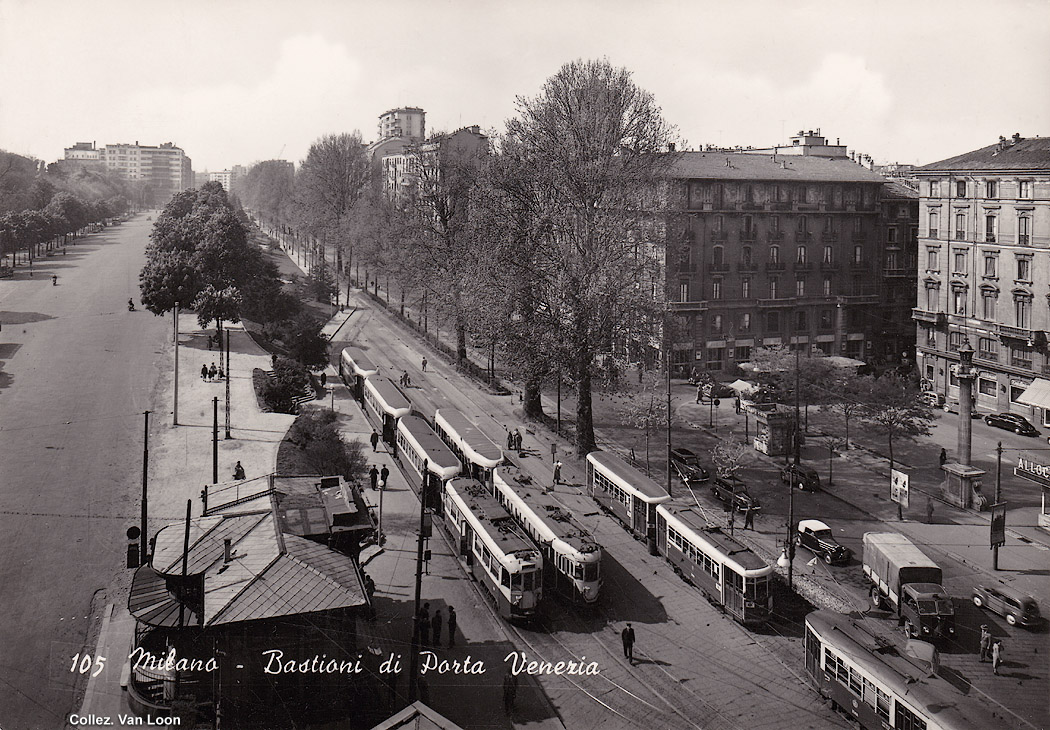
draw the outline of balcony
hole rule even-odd
[[[867,261],[859,260],[851,260],[849,266],[851,270],[856,271],[861,270],[865,270],[869,269],[869,265]]]
[[[765,269],[768,271],[785,271],[785,264],[782,262],[771,262],[773,261],[765,263]]]
[[[742,210],[748,210],[759,211],[764,209],[763,204],[752,201],[746,201],[740,205]]]
[[[835,271],[839,269],[839,264],[833,261],[822,261],[820,264],[820,271]]]
[[[823,231],[821,235],[822,241],[827,242],[836,242],[838,239],[837,233],[833,231]]]
[[[1027,234],[1018,234],[1018,244],[1020,245],[1027,246],[1031,245],[1030,242],[1030,236]]]
[[[730,268],[729,264],[725,262],[720,262],[718,263],[713,263],[709,264],[708,269],[711,272],[728,272]]]
[[[812,264],[807,261],[800,262],[796,261],[793,266],[794,271],[808,271],[812,270]]]
[[[752,228],[753,229],[745,229],[741,230],[740,235],[740,239],[743,241],[754,241],[756,238],[756,229]]]
[[[862,242],[866,241],[867,235],[864,231],[854,231],[851,235],[851,240],[855,242]]]
[[[772,210],[777,211],[792,211],[792,203],[789,201],[786,202],[774,202],[771,204]]]
[[[796,231],[795,236],[795,240],[799,242],[807,242],[812,240],[812,234],[808,231]]]
[[[784,238],[784,234],[783,230],[776,230],[769,233],[769,239],[773,241],[782,241]]]
[[[759,299],[757,304],[761,307],[784,307],[784,308],[797,306],[797,302],[795,298],[786,298],[775,298]]]
[[[710,237],[712,241],[726,241],[728,237],[727,231],[723,230],[716,230],[711,232]]]
[[[907,268],[883,268],[883,276],[886,278],[912,278],[916,276],[916,270]]]
[[[985,243],[996,243],[997,238],[996,234],[989,232],[985,234]]]
[[[737,270],[741,272],[753,272],[758,270],[757,264],[754,261],[742,261],[737,264]]]
[[[997,327],[998,334],[1000,338],[1024,341],[1029,341],[1034,340],[1034,333],[1032,329],[1020,328],[999,323]]]
[[[695,312],[700,312],[708,310],[708,302],[706,299],[701,301],[669,302],[671,312],[686,312],[690,311]]]
[[[912,308],[912,319],[921,322],[925,322],[938,327],[942,327],[947,325],[947,315],[943,312],[935,312],[918,308]]]

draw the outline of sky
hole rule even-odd
[[[577,59],[604,58],[631,71],[636,84],[651,92],[686,145],[764,146],[787,142],[798,130],[820,128],[824,135],[881,162],[928,163],[994,143],[1000,135],[1045,136],[1050,134],[1050,0],[866,0],[859,2],[612,0],[361,0],[0,0],[0,149],[54,161],[75,141],[176,143],[192,158],[195,171],[215,171],[268,159],[303,160],[312,142],[324,134],[360,131],[366,142],[375,139],[378,114],[400,106],[424,107],[428,131],[448,131],[475,124],[498,133],[515,113],[516,98],[535,96],[562,64]]]

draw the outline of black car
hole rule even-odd
[[[709,478],[709,473],[699,463],[698,457],[694,452],[687,448],[673,448],[671,451],[671,462],[679,476],[684,482],[706,482]]]
[[[816,470],[811,467],[800,464],[790,464],[782,468],[781,473],[781,481],[795,486],[804,491],[816,491],[820,489],[820,477]]]
[[[712,482],[711,487],[713,495],[726,505],[732,505],[737,511],[745,512],[749,507],[756,511],[761,510],[759,501],[750,495],[745,484],[738,479],[732,479],[716,476]]]
[[[1040,432],[1028,421],[1024,417],[1010,413],[1000,413],[985,416],[984,420],[988,425],[1015,432],[1020,435],[1031,436],[1037,436]]]
[[[843,546],[836,541],[830,528],[821,521],[811,519],[798,522],[795,540],[796,545],[807,548],[820,557],[828,564],[849,564],[852,553],[850,549]]]
[[[704,397],[708,399],[715,398],[731,398],[736,396],[737,392],[727,384],[716,382],[711,382],[704,384],[703,389]]]

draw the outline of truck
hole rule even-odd
[[[910,637],[926,640],[948,639],[955,634],[955,614],[952,599],[942,586],[942,572],[940,567],[906,537],[898,533],[878,533],[870,532],[863,535],[863,572],[871,584],[870,593],[872,603],[876,608],[891,610]]]

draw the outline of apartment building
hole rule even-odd
[[[156,146],[142,146],[137,140],[134,144],[120,143],[96,147],[95,143],[78,142],[73,147],[65,149],[64,159],[93,167],[103,168],[127,180],[142,183],[143,203],[163,206],[172,195],[193,186],[194,180],[191,160],[182,149],[169,142]]]
[[[789,155],[757,150],[715,150],[681,153],[670,172],[681,207],[681,223],[668,241],[665,266],[671,307],[676,316],[672,347],[678,370],[703,369],[717,373],[749,359],[755,347],[787,344],[806,353],[817,352],[868,361],[873,356],[884,318],[882,300],[884,234],[880,230],[880,207],[885,179],[849,158],[844,147],[828,144],[819,135],[806,135]],[[810,142],[828,157],[804,151]]]
[[[980,411],[1016,413],[1050,427],[1050,355],[1047,344],[1050,316],[1050,138],[1025,139],[1016,133],[1010,140],[1002,136],[997,143],[912,170],[920,182],[919,270],[917,276],[918,300],[913,315],[918,325],[916,347],[920,371],[930,387],[957,401],[959,349],[966,343],[974,349],[976,405]]]

